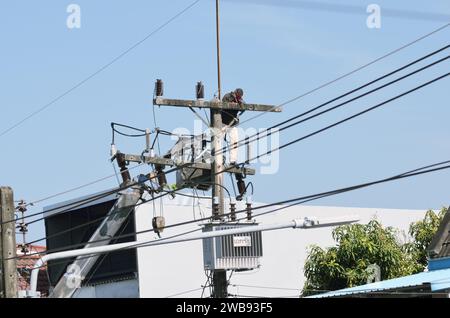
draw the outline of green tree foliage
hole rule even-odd
[[[410,225],[409,233],[414,240],[411,242],[403,243],[399,240],[400,232],[392,227],[383,227],[378,220],[373,220],[366,224],[354,224],[339,226],[333,230],[332,235],[338,245],[324,249],[318,246],[311,246],[308,255],[304,268],[306,280],[303,290],[303,296],[365,284],[372,273],[366,269],[372,264],[379,265],[381,272],[381,280],[389,279],[412,274],[423,271],[427,263],[426,258],[426,250],[441,221],[446,210],[443,209],[437,214],[432,211],[427,211],[424,219]]]
[[[426,212],[424,219],[417,222],[411,224],[409,229],[409,233],[414,240],[410,243],[405,246],[411,254],[412,253],[418,265],[419,271],[422,271],[427,265],[427,257],[426,250],[428,246],[429,246],[434,235],[437,231],[442,220],[447,210],[446,208],[442,208],[440,212],[436,214],[434,211],[430,210]]]

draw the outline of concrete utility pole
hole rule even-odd
[[[14,205],[13,192],[10,187],[0,187],[0,254],[1,258],[0,263],[0,298],[16,298],[18,293],[17,286],[17,269],[16,250],[15,227],[15,222],[8,222],[15,219],[15,210]]]
[[[220,220],[224,212],[223,179],[224,172],[239,174],[239,173],[248,175],[256,173],[253,169],[238,167],[232,167],[223,163],[222,141],[223,137],[222,125],[221,110],[232,109],[236,110],[272,112],[281,112],[281,108],[273,105],[253,104],[241,104],[229,102],[215,101],[191,100],[167,99],[157,95],[153,101],[154,106],[163,106],[210,108],[211,124],[211,154],[214,160],[207,169],[211,169],[212,193],[212,198],[213,214],[216,220]],[[212,296],[215,298],[227,298],[227,282],[225,270],[215,270],[213,273],[213,291]],[[153,162],[160,162],[165,165],[172,165],[171,160],[144,158],[138,156],[128,155],[125,160],[141,162],[144,159],[146,163]],[[189,166],[201,169],[206,169],[201,164],[190,163]],[[214,212],[216,204],[218,204],[218,212]]]
[[[238,169],[247,169],[245,168],[238,168],[228,167],[224,165],[222,146],[223,136],[224,132],[222,128],[222,110],[226,109],[258,111],[281,112],[281,108],[276,107],[272,105],[250,104],[243,104],[222,102],[220,56],[220,37],[219,0],[216,0],[216,37],[217,59],[217,69],[218,89],[217,94],[218,100],[208,102],[201,99],[193,100],[186,100],[166,99],[162,97],[162,89],[156,95],[153,102],[154,106],[166,106],[187,107],[192,110],[193,107],[204,108],[210,108],[211,149],[211,154],[213,161],[210,167],[211,171],[212,195],[213,216],[216,221],[221,220],[224,210],[223,179],[223,172],[238,173]],[[213,288],[212,297],[217,298],[224,298],[228,297],[227,286],[226,270],[214,270],[212,278],[213,282]]]
[[[219,203],[219,209],[217,217],[219,221],[224,212],[224,198],[222,189],[223,183],[223,173],[217,174],[217,172],[223,171],[223,156],[221,151],[222,147],[222,124],[221,111],[216,109],[211,109],[210,112],[211,120],[210,118],[212,135],[211,144],[211,154],[214,160],[212,167],[212,205]],[[227,279],[225,270],[214,270],[212,278],[213,285],[212,294],[212,298],[225,298],[228,296],[227,287]],[[218,99],[221,100],[221,85],[220,62],[220,29],[219,0],[216,0],[216,36],[217,58],[218,94]]]

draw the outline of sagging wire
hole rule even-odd
[[[229,286],[230,286],[230,282],[234,272],[235,272],[235,270],[231,270],[230,275],[227,281],[227,291]]]
[[[216,185],[219,186],[226,191],[227,194],[229,199],[231,198],[231,195],[229,190],[223,185],[210,181],[201,181],[202,184],[210,184],[214,186]],[[190,182],[186,182],[186,184],[187,186],[195,188],[196,184],[197,183]]]
[[[206,280],[205,284],[201,287],[203,288],[202,290],[201,297],[199,298],[203,298],[206,287],[209,287],[210,291],[210,296],[212,293],[211,288],[212,282],[212,278],[213,272],[211,271],[210,270],[209,274],[207,270],[205,270]]]
[[[112,144],[116,143],[115,142],[115,133],[116,133],[123,136],[130,137],[142,137],[146,136],[147,132],[146,130],[134,127],[127,125],[122,124],[113,122],[111,122],[112,136]],[[128,134],[118,130],[115,127],[117,126],[140,132],[142,132],[139,134]]]
[[[254,191],[254,187],[252,182],[248,182],[248,183],[245,188],[245,193],[247,193],[247,190],[250,185],[251,187],[251,194],[253,197]]]

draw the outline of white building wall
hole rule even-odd
[[[261,268],[248,272],[234,273],[231,279],[229,293],[245,296],[289,297],[298,295],[304,283],[303,268],[307,253],[307,249],[312,243],[324,247],[335,245],[331,235],[332,227],[306,230],[296,229],[289,229],[267,232],[263,232],[263,255]],[[203,268],[202,241],[192,241],[184,243],[142,248],[138,249],[139,289],[140,297],[166,297],[192,290],[193,291],[176,297],[201,297],[202,290],[196,290],[205,284],[206,278]],[[366,223],[375,217],[379,219],[383,225],[396,227],[406,233],[410,223],[422,219],[426,211],[418,210],[383,209],[309,206],[296,206],[257,218],[258,223],[276,223],[306,216],[321,218],[355,214],[359,215],[361,222]],[[196,206],[194,211],[192,199],[178,196],[173,200],[164,198],[164,215],[166,219],[166,225],[172,224],[201,217],[199,208]],[[143,231],[151,229],[152,216],[160,214],[160,203],[156,202],[154,212],[153,203],[138,206],[136,210],[136,231]],[[192,224],[165,230],[162,237],[172,235],[199,228],[197,224]],[[211,215],[209,200],[201,200],[201,206],[205,217]],[[151,232],[138,235],[138,240],[157,238],[156,234]],[[238,209],[244,208],[243,202],[239,204]],[[209,296],[209,291],[205,290],[205,296]],[[262,209],[254,213],[259,213],[267,210]],[[259,287],[246,287],[242,285],[253,286]]]

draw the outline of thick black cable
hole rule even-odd
[[[271,154],[271,152],[280,150],[288,146],[305,139],[318,133],[324,131],[340,124],[375,109],[390,102],[406,95],[437,81],[444,78],[450,74],[450,73],[447,73],[427,82],[396,96],[376,105],[369,108],[363,111],[346,118],[333,124],[328,126],[308,135],[302,137],[283,145],[275,149],[270,150],[265,154],[259,155],[251,160],[257,159],[263,155]],[[215,173],[223,173],[225,170]],[[184,223],[185,225],[190,223]],[[210,219],[209,217],[205,219]],[[141,205],[137,204],[136,206]]]
[[[303,197],[304,198],[311,197],[310,199],[299,202],[286,206],[281,207],[270,211],[264,212],[254,216],[261,216],[265,214],[272,213],[276,212],[301,203],[319,199],[323,197],[338,194],[345,192],[352,191],[365,187],[377,184],[396,180],[432,172],[445,169],[449,169],[450,165],[439,168],[431,169],[425,171],[417,172],[410,174],[404,174],[389,178],[368,183],[341,189],[327,192],[319,195]],[[252,209],[252,211],[259,209],[292,202],[300,200],[302,198],[295,198],[297,199],[292,199],[257,207]],[[140,248],[154,245],[156,241],[150,241],[148,242],[140,243],[128,248]],[[235,214],[247,212],[245,208],[244,210],[236,211]],[[227,213],[220,216],[227,216],[232,213]],[[196,230],[190,231],[191,233],[202,229],[198,229]],[[183,233],[179,235],[184,235],[187,233]],[[201,219],[196,221],[196,222],[201,221]],[[165,228],[172,227],[173,226],[169,226]],[[186,221],[182,224],[185,225]],[[245,217],[240,219],[245,219]]]
[[[188,234],[193,233],[198,231],[199,229],[189,231],[178,234],[173,235],[165,238],[160,238],[153,241],[162,241],[174,238]],[[115,240],[119,239],[123,237],[128,237],[138,235],[142,233],[138,232],[135,232],[137,233],[132,233],[123,235],[120,237],[112,237],[111,240]],[[15,257],[15,258],[19,258],[38,254],[42,255],[43,254],[48,253],[48,251],[44,252],[39,252],[32,254],[28,254],[23,256]],[[67,263],[67,261],[61,261],[59,262],[51,262],[53,263],[48,266],[52,266],[59,265]],[[76,259],[79,260],[90,258],[94,256],[92,255],[86,255],[88,256],[83,256]],[[128,249],[129,248],[122,248],[112,252],[116,252]],[[102,253],[96,253],[98,254],[113,253],[110,251]],[[45,263],[44,265],[35,268],[42,268],[47,266]],[[15,259],[13,258],[8,258],[4,260],[13,259]],[[151,232],[149,231],[145,231],[144,233]],[[84,245],[88,242],[82,244],[84,244]],[[64,250],[61,251],[65,251],[65,248]]]
[[[115,133],[127,137],[143,137],[147,135],[147,131],[145,130],[134,127],[127,125],[111,122],[112,138],[112,144],[115,144]],[[129,134],[118,130],[115,126],[117,126],[140,132],[142,133],[140,134]]]
[[[402,67],[372,81],[358,88],[344,94],[314,108],[308,111],[276,125],[266,130],[266,131],[274,128],[306,114],[328,104],[334,101],[365,87],[375,82],[395,73],[420,61],[428,57],[438,53],[443,50],[447,49],[449,47],[448,45],[444,47],[429,54],[410,63]],[[115,123],[110,124],[113,125],[120,125],[127,128],[143,131],[144,130],[133,127]],[[43,211],[39,213],[31,214],[25,217],[27,218],[44,213]],[[10,220],[2,223],[3,224],[14,221]],[[117,191],[121,191],[119,188]],[[74,205],[77,202],[73,202]],[[50,212],[50,210],[44,212]],[[246,140],[242,140],[242,142]],[[257,135],[260,133],[256,134]]]
[[[447,166],[425,170],[407,174],[403,174],[392,177],[348,187],[330,191],[312,195],[305,196],[297,198],[285,200],[252,208],[252,211],[266,208],[278,205],[295,202],[292,204],[287,206],[283,206],[276,209],[257,214],[255,216],[260,216],[282,210],[292,206],[330,196],[352,191],[363,188],[383,183],[411,177],[415,176],[434,172],[446,169],[450,169],[450,165]],[[186,225],[194,222],[194,221],[188,221],[179,223],[166,226],[165,228],[169,228],[177,226]],[[205,218],[196,220],[195,222],[207,221],[212,219],[212,217]],[[248,209],[242,209],[235,212],[235,214],[246,213]],[[220,215],[222,217],[231,216],[232,212]],[[238,220],[247,219],[244,217]],[[151,242],[148,243],[151,245]]]
[[[116,211],[90,221],[78,225],[62,231],[37,239],[28,243],[29,245],[46,240],[47,239],[57,237],[64,234],[71,232],[75,230],[89,226],[93,224],[98,223],[109,217],[116,215],[114,214],[122,213],[122,211]],[[149,202],[153,201],[162,197],[168,194],[169,194],[169,192],[165,192],[165,194],[160,196],[155,197],[149,200],[145,200],[146,203]]]
[[[449,160],[429,165],[416,169],[391,177],[347,187],[337,189],[320,193],[280,201],[251,208],[252,211],[263,209],[284,204],[294,203],[290,205],[279,207],[280,208],[253,215],[256,217],[282,210],[292,206],[308,202],[322,198],[356,190],[375,185],[388,182],[434,172],[450,168],[450,164],[442,167],[430,168],[450,162],[450,160]],[[210,221],[214,218],[212,216],[194,220],[186,221],[172,224],[164,227],[166,229],[182,226],[205,221]],[[113,237],[106,240],[125,238],[136,235],[152,232],[153,228],[149,230],[146,230]],[[54,249],[43,252],[35,253],[36,254],[45,254],[62,250],[66,250],[75,247],[84,245],[88,242],[72,245],[62,248],[64,249]],[[236,214],[247,213],[247,208],[233,212]],[[222,214],[221,217],[226,217],[231,216],[232,212]],[[135,204],[135,207],[145,203],[145,202]],[[98,240],[89,243],[93,243],[105,240]],[[244,217],[238,220],[246,219]],[[178,236],[186,234],[187,233],[183,233]]]
[[[305,139],[318,133],[324,131],[363,114],[375,109],[406,95],[437,81],[444,78],[450,74],[448,73],[427,82],[405,92],[367,109],[344,119],[310,134],[297,139],[281,146],[275,149],[269,150],[267,153],[259,155],[251,160],[254,160],[264,155],[270,154],[271,152],[280,150],[295,143]],[[192,223],[192,221],[188,221],[183,223],[179,223],[178,226]],[[221,171],[216,172],[215,174],[226,172],[226,169]],[[213,217],[209,217],[204,219],[204,220],[208,220]],[[201,218],[198,222],[199,221],[204,221]],[[167,226],[164,228],[168,228],[171,226]],[[141,204],[137,204],[137,206]],[[245,212],[246,210],[242,211]]]
[[[322,89],[345,78],[382,60],[397,53],[402,50],[413,45],[430,36],[447,28],[450,24],[450,23],[446,23],[446,24],[424,35],[389,52],[369,62],[362,65],[357,68],[338,77],[314,88],[283,103],[273,107],[273,109],[278,108],[291,103]],[[241,122],[241,124],[257,118],[269,113],[267,112],[262,112],[262,113]]]
[[[139,182],[132,182],[132,183],[122,186],[110,191],[111,192],[102,193],[96,196],[87,198],[82,200],[73,202],[57,207],[40,212],[26,216],[26,218],[54,211],[58,211],[58,213],[51,214],[53,216],[68,212],[74,209],[84,205],[108,196],[130,188],[136,186],[140,184]],[[45,220],[45,217],[42,217],[26,223],[28,225],[41,221]],[[171,173],[183,168],[184,167],[179,167],[168,170],[165,174]],[[157,176],[154,176],[147,179],[147,181],[157,178]],[[69,208],[60,211],[57,210],[67,207]],[[3,224],[13,221],[9,220],[2,223]]]
[[[423,59],[435,54],[449,47],[447,46],[446,46],[421,58],[406,65],[401,68],[396,70],[377,79],[367,84],[366,85],[368,85],[373,82],[377,81],[385,76],[387,76],[407,67],[418,62]],[[322,105],[325,105],[330,102],[338,99],[349,94],[354,91],[351,91],[334,99],[324,104],[318,106],[318,107],[322,107]],[[31,217],[38,214],[33,214],[35,215],[30,215],[26,216],[26,218]],[[310,111],[306,112],[297,116],[302,116],[307,113]],[[364,85],[359,88],[355,89],[357,90],[363,88],[365,85]],[[286,121],[279,124],[277,125],[280,125],[286,122],[288,121]],[[7,221],[2,224],[9,222]],[[272,126],[269,130],[273,127],[275,126]],[[316,109],[311,110],[312,111]],[[246,140],[241,141],[242,142]],[[296,118],[295,116],[294,119]],[[41,201],[43,200],[38,200]],[[32,202],[35,203],[37,202]]]
[[[219,153],[223,153],[227,150],[235,149],[260,139],[264,137],[268,137],[272,133],[271,130],[281,126],[294,120],[300,118],[317,110],[336,101],[354,93],[388,77],[422,61],[447,49],[450,47],[450,44],[437,50],[411,62],[395,70],[377,78],[367,83],[349,91],[339,96],[325,102],[319,105],[286,120],[276,124],[264,130],[247,137],[246,138],[235,143],[231,146],[224,146]],[[378,87],[367,92],[328,109],[324,111],[292,124],[279,130],[281,131],[307,121],[325,113],[343,106],[393,84],[435,65],[444,61],[450,57],[448,56],[419,69],[400,77],[392,81]]]
[[[143,234],[139,232],[134,232],[132,233],[117,236],[113,236],[108,238],[96,240],[91,242],[84,242],[70,245],[41,252],[39,252],[23,255],[26,256],[31,256],[39,254],[41,255],[46,254],[50,251],[53,252],[59,252],[78,247],[82,247],[88,244],[109,241],[127,237],[135,235]],[[32,242],[28,243],[29,244],[35,243],[49,238],[58,236],[89,225],[88,223],[95,221],[97,222],[110,216],[120,212],[115,212],[90,222],[84,223],[69,229],[64,230],[60,232],[53,234]],[[171,193],[166,191],[164,194],[155,197],[151,200],[144,201],[134,206],[135,207],[145,203],[150,202],[163,197]],[[150,231],[146,231],[145,234]]]
[[[376,109],[391,102],[409,94],[420,89],[440,80],[450,75],[450,73],[445,73],[447,74],[442,75],[416,87],[382,102],[355,114],[344,119],[334,123],[314,132],[299,138],[298,138],[279,147],[277,147],[263,154],[256,156],[248,161],[252,161],[257,159],[265,155],[269,155],[273,152],[278,151],[284,148],[313,136],[327,130],[344,123],[345,122],[360,116],[366,113]]]
[[[58,210],[64,209],[64,210],[52,215],[56,215],[61,213],[65,213],[75,208],[102,198],[110,195],[127,189],[134,186],[139,185],[139,182],[133,182],[127,185],[118,187],[106,192],[102,192],[102,193],[68,203],[60,206],[43,211],[27,215],[23,218],[28,218]],[[164,173],[167,174],[174,172],[180,169],[184,168],[184,166],[178,166],[180,167],[172,168]],[[15,218],[14,220],[8,220],[1,223],[0,225],[6,224],[11,222],[15,222]],[[31,221],[26,224],[34,223],[38,221],[41,221],[45,218],[39,218],[41,219]],[[147,181],[157,178],[157,176],[154,176],[147,179]],[[189,166],[189,163],[185,164]],[[63,208],[69,207],[66,209]]]

